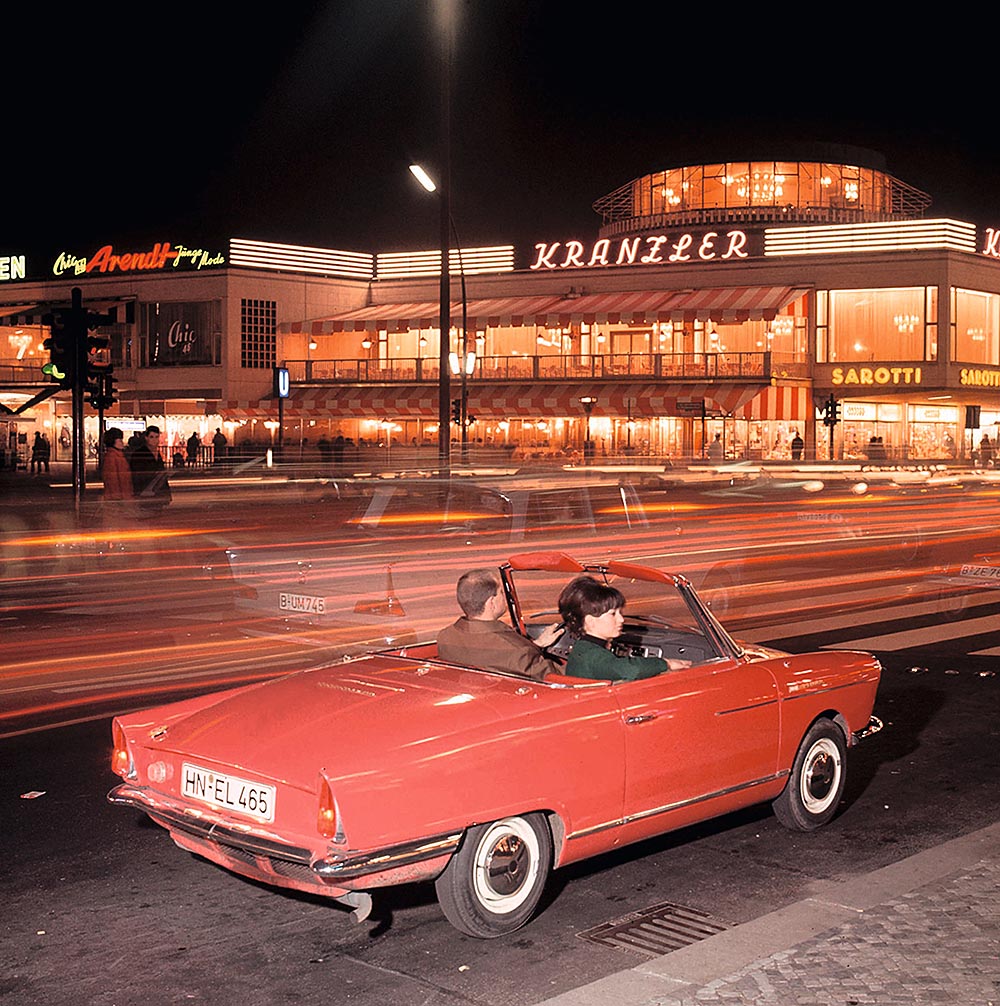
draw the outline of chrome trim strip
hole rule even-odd
[[[454,853],[460,843],[463,831],[418,840],[368,852],[342,856],[334,855],[315,862],[312,866],[314,872],[325,879],[350,879]]]
[[[807,698],[847,688],[850,688],[869,683],[870,679],[865,678],[859,680],[846,682],[841,684],[827,686],[822,688],[812,688],[808,691],[800,692],[796,694],[786,695],[782,701],[791,701],[803,698]]]
[[[778,703],[778,698],[772,698],[760,702],[745,706],[722,710],[717,710],[715,715],[720,716],[759,709],[771,705]]]
[[[691,798],[660,807],[641,812],[627,817],[593,826],[567,836],[567,841],[579,838],[648,818],[751,788],[786,777],[790,774],[789,770],[781,770],[775,774],[730,787],[708,794]]]

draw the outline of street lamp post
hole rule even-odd
[[[591,464],[594,452],[591,437],[590,421],[594,405],[598,400],[594,397],[587,397],[580,398],[585,414],[584,464]]]
[[[452,354],[450,350],[450,269],[442,268],[441,303],[440,309],[442,324],[447,310],[449,328],[447,338],[443,329],[440,344],[441,378],[439,388],[439,421],[447,424],[445,428],[450,429],[451,416],[448,407],[450,395],[450,373],[460,378],[460,410],[459,417],[462,464],[468,463],[468,388],[467,379],[474,366],[475,353],[470,353],[468,345],[466,281],[461,244],[449,210],[448,217],[449,235],[442,237],[442,245],[448,242],[450,252],[450,236],[454,237],[458,260],[461,289],[462,317],[461,354]],[[443,188],[439,188],[423,167],[418,164],[410,164],[409,170],[427,192],[440,192],[443,207],[446,202]],[[450,461],[450,438],[447,438],[449,450],[448,461]],[[439,443],[442,438],[439,431]]]

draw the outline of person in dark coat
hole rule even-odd
[[[186,453],[187,465],[192,467],[196,465],[201,444],[199,436],[197,432],[192,432],[186,443]]]
[[[155,426],[149,426],[146,430],[142,442],[135,447],[129,458],[135,497],[144,513],[154,515],[161,512],[169,503],[172,497],[164,462],[159,452],[160,430]]]
[[[36,432],[32,446],[30,462],[30,473],[35,475],[37,467],[37,474],[49,471],[49,466],[50,448],[47,438],[40,432]]]

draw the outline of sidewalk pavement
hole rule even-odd
[[[538,1006],[700,1006],[732,1003],[741,1006],[911,1006],[915,1004],[947,1004],[951,1006],[1000,1006],[1000,822],[868,874],[843,881],[817,883],[813,896],[702,941],[550,999]]]

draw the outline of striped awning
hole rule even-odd
[[[767,387],[736,411],[735,418],[754,421],[771,419],[772,420],[805,422],[814,415],[811,389],[804,386],[785,385]]]
[[[438,301],[428,302],[395,303],[366,307],[320,320],[296,322],[281,327],[284,332],[317,335],[344,332],[385,330],[393,332],[436,327],[438,323],[440,306]],[[562,299],[557,296],[547,296],[479,299],[468,302],[466,306],[468,328],[535,325],[538,318],[544,318],[548,309]],[[452,323],[462,323],[462,301],[451,302],[450,311]]]
[[[466,306],[468,328],[537,326],[560,327],[576,323],[599,324],[642,324],[711,320],[721,324],[773,318],[784,308],[807,292],[804,288],[781,287],[724,287],[682,291],[646,290],[572,296],[546,296],[479,299],[469,301]],[[439,303],[426,301],[375,305],[321,319],[288,323],[281,325],[282,332],[320,335],[341,332],[388,330],[392,332],[436,327],[439,315]],[[452,324],[461,323],[462,303],[457,300],[450,305]]]
[[[568,417],[583,415],[580,398],[595,398],[592,415],[639,419],[665,416],[700,418],[703,404],[707,415],[734,415],[766,387],[760,384],[714,383],[608,383],[604,382],[512,385],[476,382],[469,385],[469,412],[478,417],[490,419]],[[383,386],[312,387],[296,389],[283,405],[286,419],[315,418],[371,418],[390,419],[411,418],[436,419],[438,415],[438,392],[434,384]],[[227,419],[276,419],[277,404],[270,398],[257,401],[220,401],[217,411]]]
[[[675,294],[673,299],[663,309],[673,321],[710,320],[722,324],[744,322],[748,320],[771,320],[785,307],[806,293],[804,288],[784,287],[754,287],[708,288]]]

